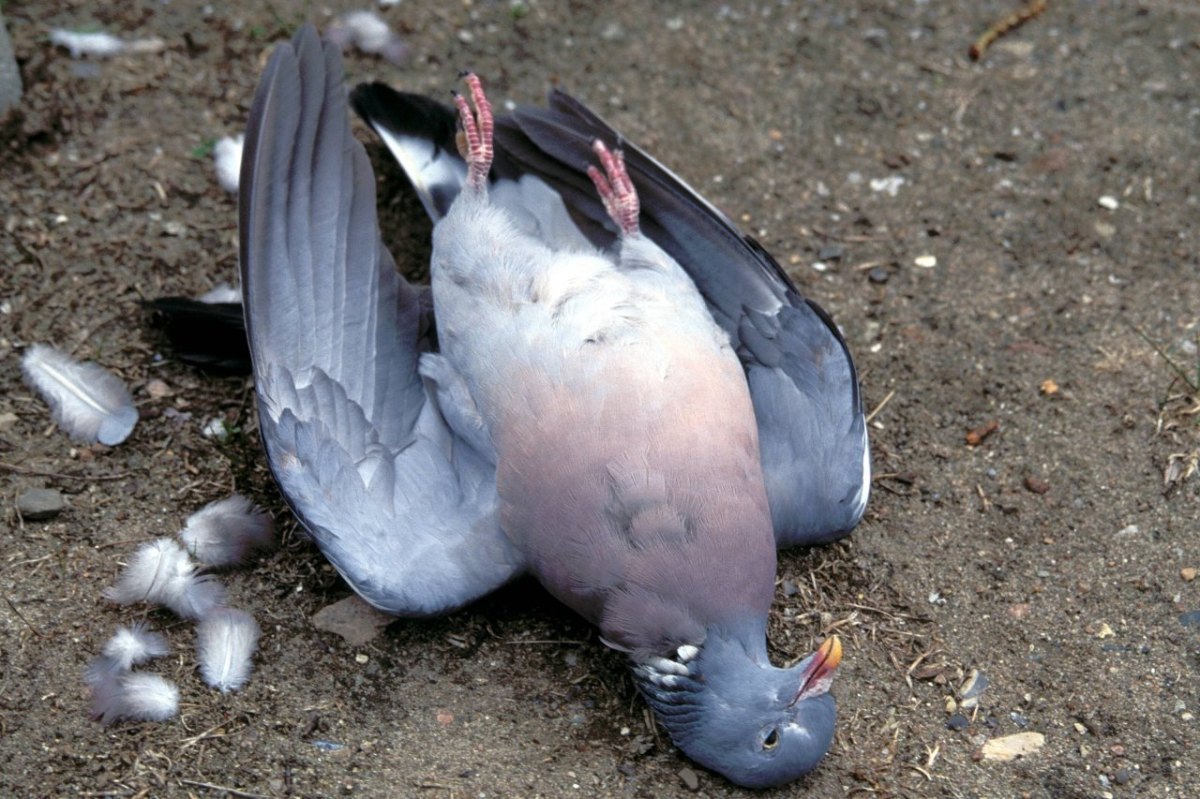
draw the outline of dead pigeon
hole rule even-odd
[[[437,351],[430,349],[429,308],[420,291],[399,277],[377,227],[374,176],[362,146],[350,134],[339,52],[307,26],[273,53],[257,90],[247,131],[240,194],[241,271],[261,430],[271,469],[291,507],[347,582],[374,607],[405,617],[446,613],[527,572],[600,629],[604,643],[628,654],[635,682],[675,742],[688,756],[743,786],[762,787],[787,783],[816,766],[833,741],[835,706],[829,688],[842,651],[835,637],[790,670],[771,666],[764,637],[776,573],[776,546],[835,540],[859,522],[868,497],[869,457],[857,376],[842,336],[823,310],[800,296],[774,260],[671,172],[627,142],[582,104],[556,91],[547,109],[522,109],[495,119],[477,77],[466,75],[470,99],[456,98],[457,110],[375,85],[356,89],[353,102],[397,156],[436,222],[431,272]]]

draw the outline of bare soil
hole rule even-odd
[[[1046,13],[1001,39],[975,64],[965,54],[976,35],[1017,7],[1007,0],[641,4],[407,0],[382,12],[412,47],[406,68],[352,53],[348,75],[444,95],[463,66],[483,74],[496,101],[538,102],[552,84],[574,92],[685,177],[765,244],[844,328],[858,361],[873,420],[874,491],[866,520],[843,544],[783,554],[771,633],[777,659],[797,658],[834,630],[847,647],[835,686],[841,720],[835,747],[815,774],[775,795],[922,797],[1200,797],[1200,615],[1200,498],[1197,334],[1200,330],[1200,5],[1166,0],[1050,2]],[[247,380],[209,377],[173,361],[139,304],[162,294],[196,295],[236,276],[236,200],[217,187],[208,150],[213,139],[240,131],[266,52],[304,20],[328,24],[326,6],[299,0],[229,3],[35,1],[3,5],[27,89],[19,114],[0,128],[0,481],[3,494],[0,581],[0,796],[45,796],[663,796],[741,792],[684,760],[655,729],[615,653],[532,583],[523,582],[444,620],[398,623],[360,649],[313,627],[310,616],[349,591],[297,529],[264,469]],[[148,618],[168,635],[175,653],[152,667],[180,685],[183,712],[171,723],[100,726],[90,720],[81,671],[116,626],[142,614],[101,600],[136,543],[177,531],[188,513],[237,489],[275,512],[284,546],[245,571],[225,576],[235,602],[253,612],[265,630],[253,680],[243,692],[219,696],[196,675],[191,626],[156,610]],[[143,418],[130,440],[113,450],[72,444],[18,377],[23,346],[47,342],[116,370],[134,390]],[[419,276],[428,258],[428,225],[396,170],[372,141],[385,228],[401,269]],[[163,38],[164,52],[76,62],[46,40],[52,26]],[[1025,730],[1046,735],[1040,751],[1009,763],[979,759],[985,741]],[[20,519],[15,498],[39,485],[61,490],[68,507],[47,522]],[[962,730],[948,729],[950,699],[973,669],[990,682]],[[204,437],[201,427],[219,415],[236,431],[225,442]],[[998,428],[973,447],[965,437],[993,422]],[[150,380],[163,380],[170,394],[150,395]]]

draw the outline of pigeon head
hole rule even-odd
[[[782,669],[771,666],[763,644],[748,648],[742,642],[710,633],[701,647],[680,646],[676,658],[641,658],[632,669],[639,687],[674,742],[688,757],[743,787],[764,788],[785,784],[814,769],[832,744],[835,722],[835,701],[828,691],[842,652],[839,640],[832,636],[814,653],[792,668]]]

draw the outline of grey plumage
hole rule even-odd
[[[307,28],[273,54],[252,107],[241,181],[242,282],[263,436],[272,470],[287,500],[334,565],[366,600],[391,613],[422,616],[460,606],[527,570],[560,599],[599,626],[605,642],[628,653],[636,681],[677,744],[690,756],[741,784],[759,787],[783,783],[814,767],[832,740],[834,708],[827,689],[842,652],[835,640],[791,670],[771,667],[764,640],[779,545],[830,540],[853,528],[865,507],[869,466],[857,377],[844,341],[825,313],[797,293],[778,264],[675,176],[629,144],[622,145],[642,209],[621,217],[584,174],[595,138],[615,145],[620,136],[576,101],[556,93],[548,110],[522,109],[495,121],[495,162],[487,179],[487,103],[472,81],[467,162],[454,146],[454,112],[431,101],[373,86],[357,88],[352,101],[396,154],[436,223],[431,278],[438,351],[430,352],[420,294],[397,276],[376,227],[373,179],[362,148],[349,134],[338,56]]]

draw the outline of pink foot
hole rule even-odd
[[[468,165],[467,185],[475,189],[485,188],[493,157],[493,116],[490,102],[486,97],[478,76],[473,73],[466,73],[462,76],[468,88],[475,107],[474,113],[465,98],[456,92],[453,98],[459,113],[462,129],[458,137],[458,148]]]
[[[588,166],[587,173],[595,185],[605,208],[610,217],[619,227],[623,235],[635,235],[639,233],[639,221],[640,205],[636,190],[627,172],[621,150],[610,151],[601,140],[597,139],[593,143],[592,148],[599,158],[603,170],[593,165]]]

